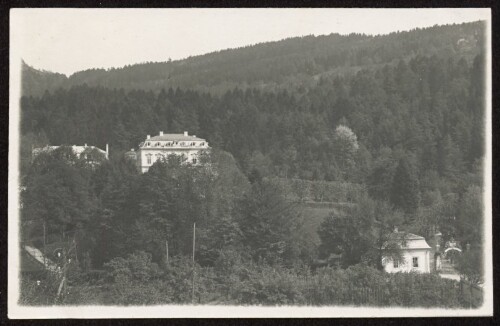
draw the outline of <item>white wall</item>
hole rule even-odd
[[[398,268],[394,268],[393,260],[388,259],[384,259],[383,263],[385,271],[389,273],[404,272],[409,272],[414,271],[422,273],[429,273],[430,271],[431,258],[429,249],[409,249],[402,252],[404,263],[400,261]],[[412,263],[413,257],[418,257],[418,267],[413,267]]]
[[[194,158],[198,159],[198,155],[201,149],[183,149],[179,150],[173,149],[151,149],[148,148],[144,149],[139,149],[137,163],[142,173],[148,172],[149,167],[155,163],[157,159],[157,154],[165,155],[163,156],[166,157],[173,154],[176,155],[183,156],[186,158],[186,162],[192,163]],[[148,164],[147,159],[148,154],[152,154],[151,160],[151,164]]]

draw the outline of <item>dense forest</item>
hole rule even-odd
[[[75,73],[68,77],[63,75],[37,71],[25,65],[22,90],[25,95],[42,95],[45,90],[54,90],[60,87],[67,88],[77,85],[101,86],[109,88],[138,89],[157,91],[164,89],[182,87],[220,95],[235,87],[268,90],[288,89],[294,91],[303,87],[311,87],[317,84],[321,77],[352,74],[363,68],[377,69],[386,64],[395,64],[400,60],[406,61],[417,56],[437,56],[445,59],[459,56],[470,62],[484,45],[484,33],[485,27],[483,21],[456,25],[438,26],[428,28],[377,36],[358,34],[342,35],[336,34],[290,38],[282,41],[265,43],[234,49],[230,49],[180,60],[164,62],[151,62],[110,69],[92,69]]]
[[[255,278],[270,267],[286,288],[304,275],[317,259],[340,253],[343,271],[330,275],[332,283],[349,279],[355,273],[366,273],[374,278],[381,278],[381,245],[395,226],[431,239],[438,228],[446,241],[452,237],[480,251],[482,242],[482,160],[484,156],[485,75],[482,22],[435,27],[380,36],[352,35],[308,36],[209,54],[174,62],[141,64],[119,69],[84,71],[68,77],[24,67],[21,106],[21,164],[23,241],[40,246],[41,232],[37,221],[42,221],[53,238],[60,242],[70,236],[78,245],[77,253],[82,271],[105,270],[109,284],[127,284],[132,294],[143,279],[166,283],[189,272],[187,258],[191,251],[192,225],[196,222],[198,230],[197,267],[208,294],[216,279],[231,275],[225,296],[205,299],[241,303],[311,303],[315,295],[306,296],[304,289],[289,289],[275,297],[260,300],[257,288],[236,290],[235,284]],[[122,154],[159,130],[171,133],[189,132],[207,140],[214,151],[206,154],[206,167],[200,168],[171,159],[155,164],[148,173],[140,174]],[[103,147],[110,144],[111,158],[92,170],[65,147],[32,160],[32,146],[85,144]],[[313,231],[320,241],[311,241],[307,231],[309,202],[337,204]],[[371,290],[372,304],[382,304],[382,285]],[[167,239],[176,264],[169,266],[164,248]],[[188,299],[170,293],[166,302],[184,302]],[[341,300],[333,294],[317,304],[332,304]],[[449,306],[459,305],[456,297],[449,297]],[[443,288],[436,298],[444,298],[447,292]],[[113,302],[132,303],[123,298]]]

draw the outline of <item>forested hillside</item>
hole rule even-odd
[[[92,144],[103,147],[108,143],[114,156],[136,146],[148,134],[155,134],[159,131],[180,132],[186,130],[208,140],[211,146],[230,152],[246,175],[275,176],[313,180],[348,181],[367,185],[375,198],[392,201],[404,210],[416,211],[421,202],[431,204],[436,198],[436,194],[464,193],[470,181],[469,175],[480,175],[480,161],[483,155],[484,130],[483,87],[483,59],[479,54],[471,65],[461,58],[418,57],[407,63],[400,61],[396,66],[388,65],[378,70],[363,70],[352,76],[323,78],[317,86],[301,93],[292,94],[286,91],[275,93],[236,89],[218,97],[189,90],[165,90],[157,94],[140,90],[129,91],[79,86],[65,90],[61,89],[40,98],[23,97],[21,102],[23,119],[21,124],[24,166],[28,165],[31,158],[31,144],[38,146],[45,144]],[[408,184],[392,184],[395,173],[400,173],[410,179]],[[410,202],[392,197],[392,192],[411,197]]]
[[[339,254],[341,271],[320,271],[331,284],[350,282],[351,288],[319,300],[316,304],[359,302],[349,295],[359,274],[382,281],[381,266],[382,246],[395,226],[431,239],[439,228],[445,241],[453,238],[479,251],[483,241],[482,162],[484,156],[485,60],[482,22],[458,25],[444,26],[374,37],[364,35],[303,37],[220,52],[173,62],[141,64],[119,69],[82,71],[67,78],[25,68],[22,81],[25,94],[21,99],[21,155],[23,240],[40,247],[41,229],[36,223],[43,222],[48,234],[62,241],[78,243],[77,255],[87,273],[91,268],[105,269],[111,303],[129,303],[146,287],[159,302],[188,302],[181,280],[189,279],[193,222],[197,224],[197,273],[204,282],[196,292],[205,299],[236,303],[315,303],[307,291],[314,282],[323,291],[309,271],[315,260]],[[199,168],[171,159],[156,163],[143,175],[122,154],[157,132],[179,133],[186,131],[206,139],[214,151],[206,158],[210,168]],[[63,148],[32,161],[31,148],[46,145],[83,145],[110,146],[110,160],[93,170]],[[446,306],[459,305],[454,286],[436,278],[417,277],[418,282],[444,287],[432,299],[444,303],[444,293],[453,292]],[[386,291],[392,295],[369,299],[376,303],[403,300],[389,284],[407,281],[399,276],[374,285],[372,295]],[[154,281],[171,290],[166,297],[156,292]],[[271,277],[270,290],[252,281]],[[426,286],[416,304],[426,306]],[[171,264],[164,249],[166,240],[170,244]],[[467,270],[477,273],[477,263]],[[307,237],[318,231],[314,242]],[[313,215],[323,220],[310,222]]]
[[[36,96],[43,95],[45,91],[58,88],[62,86],[67,80],[66,75],[44,71],[37,70],[27,65],[23,60],[22,65],[22,72],[21,91],[23,95],[34,95]]]
[[[257,90],[232,90],[219,97],[190,90],[163,90],[158,94],[141,90],[129,91],[79,86],[66,90],[61,89],[40,98],[22,97],[22,135],[52,144],[75,144],[90,143],[103,147],[108,142],[114,152],[124,151],[136,146],[148,134],[155,134],[159,131],[180,132],[186,130],[207,139],[211,145],[229,151],[248,173],[255,168],[266,174],[321,180],[348,180],[364,182],[375,167],[389,169],[402,155],[410,159],[421,177],[434,171],[441,177],[456,178],[472,168],[473,163],[483,155],[483,98],[482,87],[483,63],[480,55],[470,64],[462,58],[444,59],[435,56],[414,58],[407,63],[401,60],[396,66],[387,65],[376,71],[363,70],[352,76],[322,78],[317,86],[301,93],[280,92],[270,93]],[[348,129],[337,129],[340,124]]]
[[[377,68],[386,64],[395,64],[400,60],[408,60],[417,56],[438,56],[442,58],[463,57],[469,64],[484,44],[484,24],[479,22],[456,25],[440,26],[378,36],[371,36],[359,34],[342,35],[336,34],[300,37],[239,48],[220,51],[176,61],[152,62],[110,69],[92,69],[75,73],[68,78],[61,75],[53,76],[54,82],[46,83],[48,75],[37,76],[33,69],[24,69],[23,90],[25,95],[42,95],[41,88],[53,90],[60,86],[66,88],[76,85],[102,86],[110,88],[157,90],[180,87],[220,94],[235,87],[244,88],[250,87],[265,90],[287,89],[292,90],[315,85],[321,76],[342,75],[355,73],[362,68]]]

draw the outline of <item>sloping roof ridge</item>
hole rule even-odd
[[[58,272],[57,265],[44,255],[40,250],[36,248],[31,246],[25,245],[24,250],[33,258],[40,263],[45,266],[45,268],[53,272]]]
[[[162,134],[164,135],[159,135],[153,136],[145,141],[169,141],[173,140],[192,141],[196,140],[201,141],[205,141],[205,139],[197,137],[192,135],[176,134]]]
[[[398,235],[404,235],[412,237],[423,238],[423,236],[413,233],[404,231],[400,231],[396,232],[393,232],[393,234]]]
[[[423,239],[424,237],[419,235],[413,234],[415,233],[405,232],[406,236],[411,237],[415,237],[420,239],[421,238]]]
[[[407,250],[418,249],[431,249],[424,237],[407,232],[403,232],[392,232],[388,241],[393,240],[391,241],[396,241],[401,244],[401,249]],[[386,246],[387,242],[383,245]]]
[[[414,240],[421,239],[425,239],[423,236],[417,235],[409,232],[399,231],[398,232],[394,232],[392,233],[395,237],[400,238],[398,237],[404,238],[407,240]]]

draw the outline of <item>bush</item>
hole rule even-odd
[[[152,262],[151,254],[141,251],[137,251],[124,258],[120,257],[112,259],[113,260],[103,265],[107,273],[107,277],[110,281],[118,283],[133,281],[138,281],[145,282],[151,279],[159,276],[161,272],[157,264]]]
[[[151,305],[166,304],[174,302],[178,302],[172,297],[172,292],[167,283],[160,280],[151,280],[150,282],[144,283],[137,281],[129,281],[118,284],[113,284],[109,285],[104,289],[107,294],[105,299],[107,304],[132,305]]]
[[[52,305],[56,303],[57,290],[59,285],[59,279],[51,274],[46,273],[43,275],[38,275],[37,277],[25,276],[21,276],[20,281],[20,292],[19,305]]]
[[[228,301],[233,304],[294,305],[330,305],[384,306],[443,307],[459,307],[459,291],[455,281],[443,279],[437,275],[405,273],[387,274],[364,264],[359,264],[346,269],[322,268],[313,273],[307,268],[284,268],[279,266],[255,265],[247,264],[234,269],[230,277],[225,278],[229,292]]]
[[[437,274],[398,273],[388,274],[364,264],[353,265],[347,269],[340,269],[328,267],[320,268],[313,272],[306,266],[287,267],[280,265],[271,265],[264,262],[256,263],[250,259],[246,259],[237,251],[227,250],[221,252],[213,267],[194,266],[195,275],[194,304],[272,305],[359,306],[439,307],[456,308],[463,306],[457,281],[443,279]],[[193,263],[189,257],[173,257],[161,272],[148,254],[141,252],[137,252],[125,258],[116,258],[105,265],[108,283],[104,285],[77,284],[71,287],[63,303],[68,304],[91,304],[136,305],[167,304],[188,304],[193,302]],[[36,286],[33,280],[25,279],[22,287],[21,304],[52,304],[57,289],[49,283]]]

